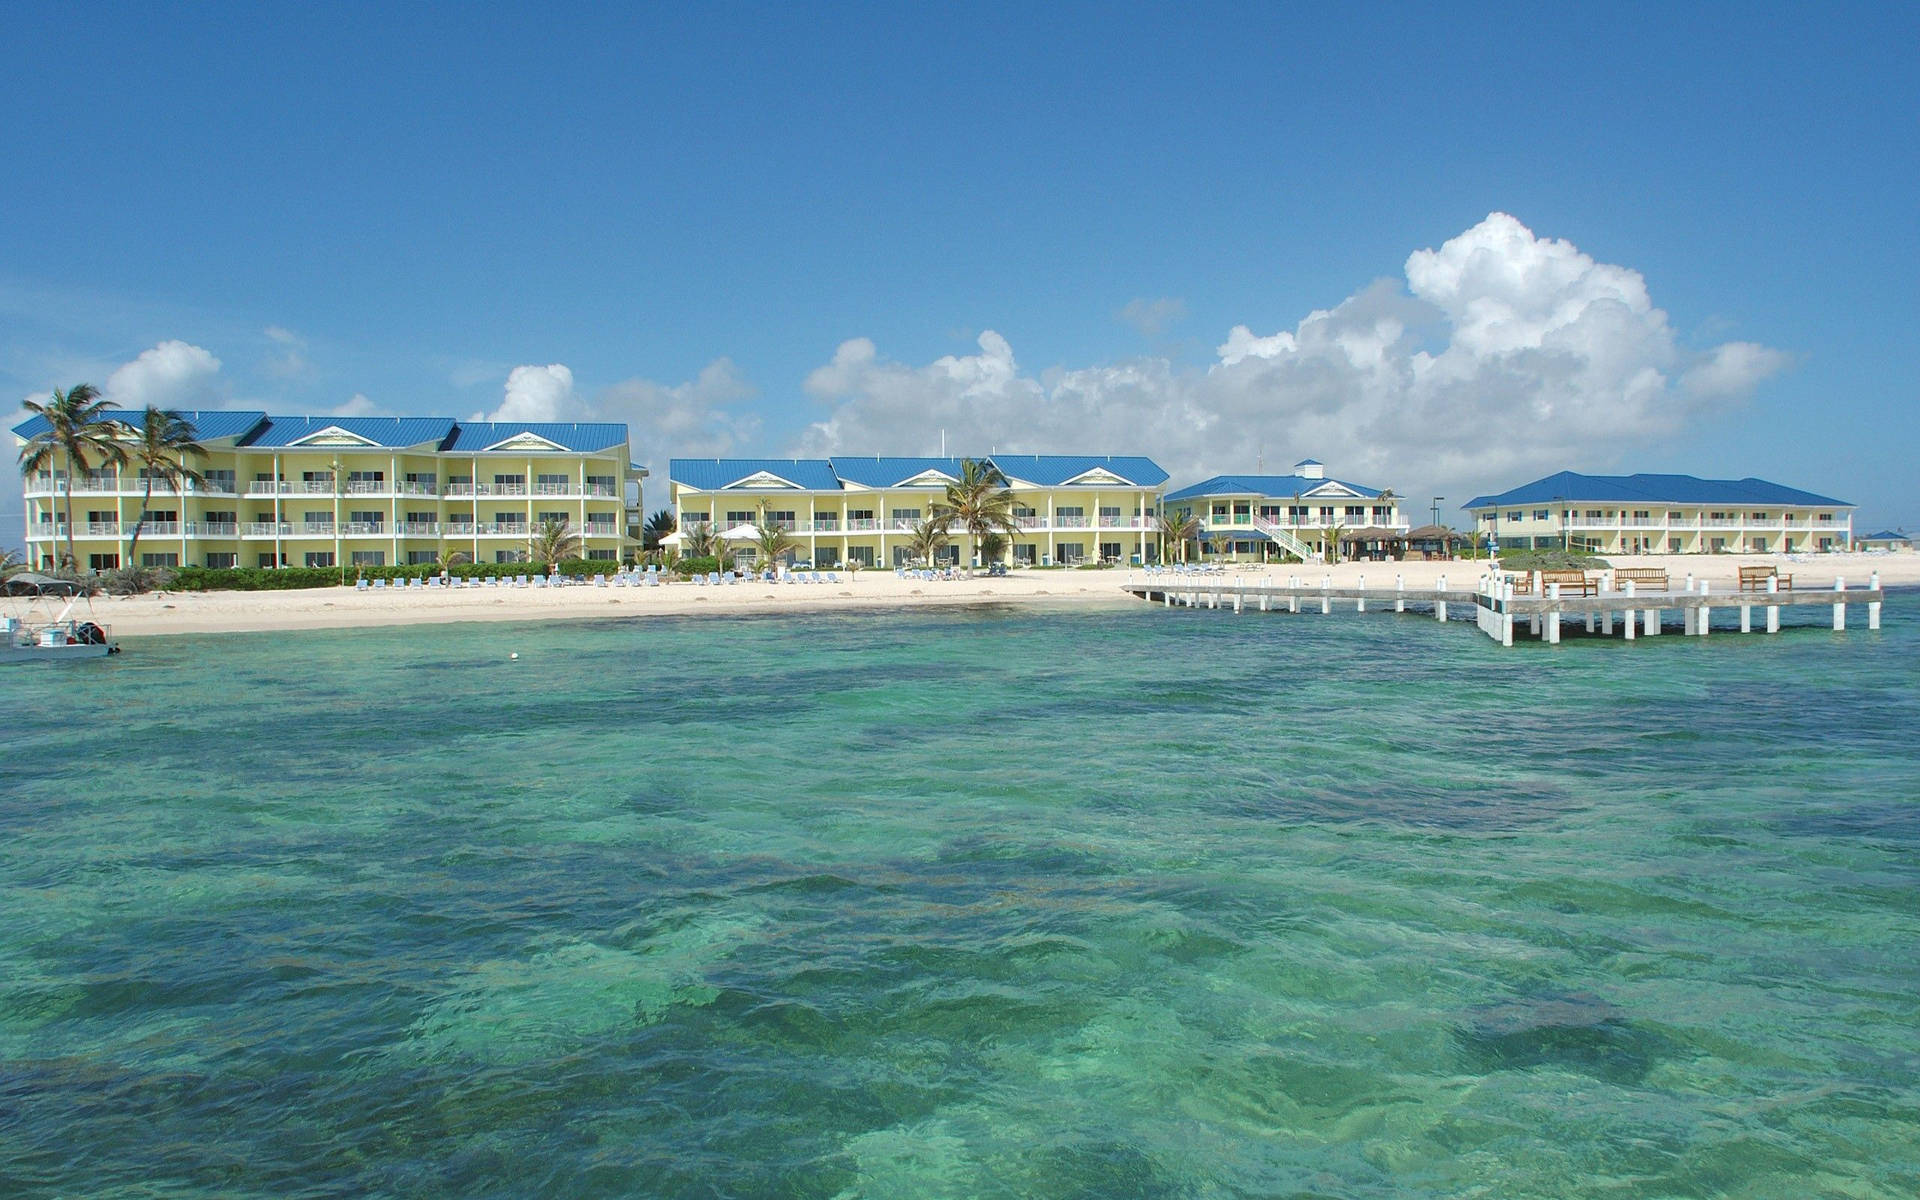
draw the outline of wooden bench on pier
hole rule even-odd
[[[1549,592],[1552,587],[1557,584],[1562,595],[1597,596],[1599,592],[1598,580],[1588,576],[1586,572],[1576,569],[1545,570],[1540,573],[1540,582],[1543,592]]]
[[[1768,591],[1768,579],[1778,579],[1778,590],[1792,590],[1792,575],[1780,576],[1774,566],[1739,567],[1738,590],[1744,592],[1750,591],[1759,592]]]
[[[1664,592],[1670,589],[1669,575],[1665,569],[1655,568],[1623,568],[1614,570],[1614,583],[1616,588],[1623,587],[1625,583],[1632,582],[1637,590],[1649,590],[1659,592]]]

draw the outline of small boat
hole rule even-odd
[[[107,627],[87,617],[76,617],[72,610],[83,601],[91,605],[84,588],[72,582],[25,571],[0,582],[0,595],[10,598],[24,598],[27,602],[21,615],[0,614],[0,663],[8,663],[97,658],[120,652]],[[57,600],[66,602],[55,611]]]

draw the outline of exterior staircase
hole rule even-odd
[[[1268,537],[1285,552],[1299,558],[1303,562],[1313,562],[1324,561],[1322,555],[1297,537],[1290,530],[1255,514],[1252,518],[1252,526]]]

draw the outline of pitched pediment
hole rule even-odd
[[[376,447],[381,444],[373,439],[354,433],[336,425],[329,425],[312,433],[287,442],[290,447],[309,446],[357,447]]]
[[[1335,481],[1331,481],[1313,488],[1304,493],[1303,496],[1318,498],[1363,498],[1360,493]]]
[[[803,490],[798,484],[768,471],[761,470],[725,485],[726,489],[764,489],[773,488],[780,489]]]
[[[959,481],[953,476],[935,469],[930,469],[908,479],[900,481],[896,486],[905,487],[928,487],[932,486],[943,487]]]
[[[1103,468],[1095,468],[1065,481],[1065,486],[1117,486],[1128,487],[1135,486],[1131,481]]]
[[[557,443],[533,433],[523,431],[484,448],[485,452],[531,452],[542,453],[557,452],[566,453],[567,448]]]

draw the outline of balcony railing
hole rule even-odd
[[[300,535],[307,537],[330,537],[334,535],[335,523],[330,521],[307,521],[300,526]]]
[[[492,491],[481,494],[489,494],[501,496],[524,496],[528,494],[526,485],[522,483],[507,483],[497,482],[491,485],[479,485],[483,487],[490,487]]]
[[[1054,527],[1061,529],[1084,529],[1090,527],[1088,519],[1084,516],[1056,515],[1053,519]]]
[[[479,536],[512,536],[525,537],[529,531],[528,525],[520,522],[494,522],[490,523],[477,523],[473,528]]]
[[[188,535],[218,538],[229,538],[237,536],[239,526],[236,522],[201,522],[188,524]]]
[[[345,485],[345,494],[356,495],[380,495],[391,494],[391,488],[385,480],[350,480]]]
[[[293,535],[294,527],[291,523],[251,522],[241,524],[242,537],[288,537]]]
[[[402,536],[432,536],[439,534],[439,524],[435,522],[406,521],[398,523],[397,530]]]
[[[353,536],[382,535],[385,531],[385,522],[350,521],[342,523],[338,526],[342,535]]]
[[[177,521],[148,521],[140,526],[143,536],[154,536],[158,537],[173,536],[179,536],[181,532],[181,524]],[[131,533],[133,526],[129,525],[127,532]]]
[[[533,494],[540,496],[566,496],[578,494],[571,483],[543,483],[535,483]]]
[[[394,491],[401,495],[426,496],[439,496],[438,482],[403,481],[394,485]]]
[[[82,530],[84,536],[117,536],[120,531],[120,523],[116,521],[88,521],[77,524]]]
[[[619,528],[617,524],[611,523],[599,523],[589,522],[584,527],[585,535],[590,536],[597,536],[601,537],[617,535]]]
[[[611,498],[618,496],[618,490],[616,486],[602,483],[587,483],[585,493],[589,497]]]

